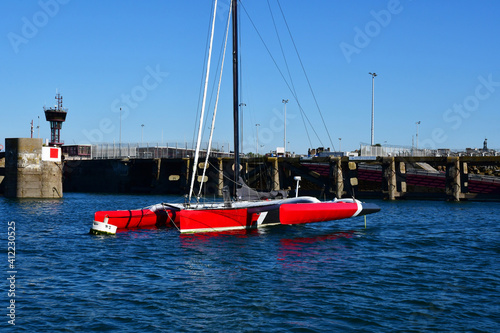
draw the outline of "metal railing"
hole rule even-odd
[[[484,151],[481,149],[454,150],[450,149],[417,149],[413,147],[378,145],[360,144],[360,156],[398,156],[431,157],[454,156],[498,156],[499,154],[497,150],[491,149]]]
[[[437,151],[426,149],[421,149],[411,148],[399,146],[373,146],[366,144],[360,144],[360,156],[436,156]]]
[[[134,144],[128,143],[116,144],[118,143],[105,143],[93,144],[92,146],[91,159],[106,159],[129,158],[185,158],[194,156],[195,151],[194,147],[189,143],[185,142],[183,143],[167,143],[163,144],[157,143],[156,144],[146,143],[142,144],[138,143]],[[218,157],[228,157],[232,156],[232,152],[229,151],[229,144],[221,144],[217,143],[212,145],[212,150],[209,156]],[[207,144],[204,144],[200,154],[201,157],[206,157],[206,152]]]

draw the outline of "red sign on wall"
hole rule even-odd
[[[50,148],[50,158],[55,158],[59,159],[59,151],[61,151],[57,148]]]
[[[53,147],[42,147],[42,160],[45,161],[61,162],[61,148]]]

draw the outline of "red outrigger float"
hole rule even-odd
[[[175,218],[175,212],[171,209],[166,209],[164,204],[159,204],[141,209],[129,210],[107,211],[99,211],[94,214],[94,223],[91,232],[97,234],[112,234],[116,233],[117,229],[133,229],[154,227],[171,226]]]
[[[101,234],[114,234],[118,229],[145,228],[157,226],[175,226],[181,233],[212,232],[253,229],[273,225],[282,225],[321,222],[348,218],[377,212],[381,209],[376,204],[366,204],[354,199],[343,199],[326,202],[322,202],[313,197],[301,197],[289,198],[282,194],[283,199],[265,200],[257,200],[263,198],[262,194],[248,188],[239,177],[239,167],[235,167],[234,172],[234,193],[238,199],[234,201],[230,200],[228,190],[224,192],[224,201],[210,204],[198,203],[191,204],[161,203],[143,209],[120,211],[100,211],[95,213],[94,220],[91,232]],[[232,0],[230,14],[232,15],[233,29],[232,33],[233,43],[233,99],[234,165],[239,166],[239,130],[238,57],[237,0]],[[191,198],[194,180],[197,175],[198,155],[200,143],[203,116],[201,116],[197,148],[193,165],[193,172],[189,200]],[[295,177],[298,192],[300,177]],[[245,195],[239,195],[240,189],[246,191]],[[213,20],[215,21],[215,13],[217,6],[214,6]],[[253,200],[240,200],[241,197]],[[207,82],[208,78],[208,65],[207,67]]]

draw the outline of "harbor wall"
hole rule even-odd
[[[0,194],[4,193],[4,188],[5,170],[5,152],[0,152]]]
[[[5,163],[3,171],[4,177],[2,184],[4,196],[15,198],[60,198],[63,196],[62,175],[62,162],[47,161],[42,158],[42,139],[32,138],[7,138],[5,141]]]
[[[299,194],[315,196],[321,199],[327,199],[347,197],[366,198],[380,198],[389,200],[406,199],[423,199],[456,201],[467,200],[500,200],[500,157],[379,157],[375,158],[321,157],[307,159],[291,158],[263,157],[263,158],[241,158],[241,172],[250,187],[263,191],[286,189],[293,195],[296,187],[295,176],[301,176],[301,180]],[[188,192],[193,159],[186,158],[162,159],[113,159],[91,160],[65,160],[63,187],[66,192],[140,193],[184,195]],[[210,158],[206,176],[201,175],[202,162],[198,165],[195,189],[196,194],[201,181],[206,182],[201,195],[208,196],[221,196],[223,185],[231,186],[232,180],[226,176],[232,174],[233,162],[232,158]],[[477,170],[490,170],[489,175],[486,171],[481,173]]]

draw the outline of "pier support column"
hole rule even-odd
[[[279,170],[278,162],[278,158],[274,157],[270,157],[269,160],[269,161],[273,163],[272,170],[272,190],[276,191],[280,189]]]
[[[383,166],[383,177],[384,181],[387,185],[386,190],[387,188],[387,193],[388,199],[392,201],[396,199],[397,191],[396,173],[395,164],[395,157],[384,157],[382,162]]]
[[[468,193],[469,193],[468,184],[469,177],[468,172],[468,167],[467,162],[463,162],[462,164],[461,173],[460,178],[461,176],[461,187],[462,185],[461,192],[461,198],[465,198],[467,192]]]
[[[335,188],[334,186],[336,198],[342,198],[344,191],[344,184],[342,168],[341,159],[340,157],[335,157],[332,161],[334,165],[333,170],[334,174],[333,176],[335,184]]]
[[[342,194],[351,197],[355,197],[358,186],[357,166],[356,162],[351,161],[346,157],[341,159],[342,178],[343,188]]]
[[[446,193],[449,201],[460,201],[461,195],[460,158],[458,157],[447,157],[446,174]]]
[[[159,181],[161,172],[161,158],[155,158],[154,160],[156,165],[155,172],[155,180],[158,181]]]
[[[406,178],[406,164],[404,161],[400,161],[402,162],[399,162],[399,170],[401,181],[400,179],[398,190],[400,192],[400,196],[404,195],[404,192],[405,194],[407,189]]]

